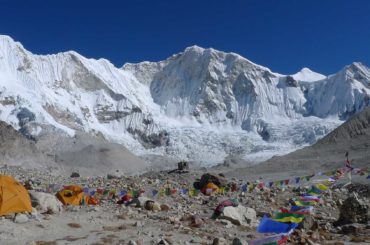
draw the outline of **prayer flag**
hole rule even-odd
[[[301,201],[310,202],[308,201],[312,201],[319,202],[320,201],[320,197],[318,196],[305,195],[300,197]]]
[[[289,237],[284,234],[278,234],[276,235],[275,235],[254,240],[249,242],[248,244],[251,245],[277,245],[284,244],[284,240],[286,243],[286,238]]]
[[[312,206],[291,206],[291,208],[289,212],[292,212],[298,214],[312,214],[314,209],[314,207]]]
[[[315,186],[312,186],[310,190],[308,192],[309,194],[314,195],[320,194],[323,192]]]
[[[316,205],[316,202],[310,201],[307,202],[303,201],[298,200],[294,201],[295,205],[298,206],[312,206]]]
[[[119,193],[119,197],[122,197],[127,194],[127,191],[125,190],[121,190]]]
[[[291,230],[292,229],[294,229],[299,225],[295,223],[284,223],[272,220],[266,216],[264,216],[261,221],[258,227],[257,228],[257,232],[262,233],[285,233]]]
[[[315,185],[319,190],[323,191],[327,191],[329,188],[323,184],[319,183]]]
[[[304,217],[304,215],[302,214],[298,214],[283,212],[278,212],[274,214],[273,220],[286,223],[289,222],[295,223],[299,223],[303,221]]]

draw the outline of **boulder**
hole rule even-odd
[[[48,212],[58,213],[62,211],[63,209],[63,204],[53,195],[48,193],[38,192],[32,190],[30,191],[29,191],[31,199],[32,205],[34,207],[38,210],[43,212],[50,211]]]
[[[357,197],[356,194],[352,195],[346,199],[340,207],[340,213],[338,221],[335,222],[335,225],[343,225],[347,224],[358,223],[367,224],[369,220],[369,206],[364,202]]]
[[[165,204],[161,204],[160,207],[162,211],[169,211],[171,208],[169,205]]]
[[[234,238],[232,242],[232,245],[248,245],[248,242],[245,241],[238,238]]]
[[[215,238],[213,241],[212,245],[226,245],[226,240],[223,238]]]
[[[154,202],[153,206],[152,211],[161,211],[161,207],[159,203],[155,202]]]
[[[161,205],[158,203],[148,198],[144,197],[139,197],[138,200],[138,206],[140,207],[144,207],[144,209],[152,211],[161,211]]]
[[[169,245],[169,243],[164,239],[160,239],[157,244],[162,245]]]
[[[342,235],[343,234],[349,235],[348,234],[354,235],[358,234],[360,230],[364,228],[364,227],[359,224],[346,224],[348,225],[344,225],[340,227]]]
[[[225,219],[230,221],[235,225],[239,225],[251,227],[255,227],[258,225],[258,221],[256,216],[256,212],[254,209],[240,205],[236,207],[229,206],[224,208],[222,213],[220,217],[219,218],[221,219]]]
[[[135,241],[131,240],[129,240],[128,245],[137,245],[137,243]]]
[[[28,222],[29,218],[28,219],[27,215],[20,213],[15,216],[14,221],[16,223],[24,223]]]
[[[317,220],[311,215],[306,215],[303,221],[304,222],[299,223],[299,224],[298,228],[308,230],[317,230],[319,226]]]
[[[119,170],[114,170],[116,171],[113,171],[107,174],[107,179],[118,179],[122,177],[123,175],[124,177],[124,173],[123,172]]]
[[[78,172],[72,172],[71,176],[69,177],[73,178],[77,178],[81,176],[80,175]]]
[[[193,215],[191,218],[191,222],[190,226],[193,227],[199,228],[203,226],[204,225],[204,221],[197,215]]]
[[[152,201],[151,199],[143,196],[139,196],[141,197],[138,197],[137,202],[138,200],[137,205],[140,207],[145,207],[145,205],[148,201]]]

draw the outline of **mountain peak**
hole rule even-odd
[[[193,46],[190,46],[186,48],[185,48],[184,52],[198,52],[200,53],[204,51],[206,49],[196,45],[191,45]]]
[[[353,62],[353,63],[345,67],[345,69],[350,70],[358,71],[358,70],[362,71],[370,69],[366,66],[366,65],[360,62]]]
[[[326,76],[322,74],[315,72],[310,69],[306,67],[304,67],[298,72],[292,75],[293,78],[300,81],[304,81],[311,82],[321,80],[326,78]]]
[[[0,33],[0,43],[3,45],[0,45],[0,48],[6,47],[6,46],[10,47],[14,47],[14,45],[16,45],[23,48],[22,44],[16,41],[12,38],[11,37],[6,35],[1,35]]]

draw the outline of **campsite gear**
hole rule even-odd
[[[230,206],[237,207],[239,204],[237,199],[227,199],[229,200],[225,200],[220,203],[216,208],[213,215],[213,218],[217,218],[218,216],[222,214],[224,208]]]
[[[121,200],[118,201],[117,204],[125,204],[131,202],[133,198],[132,197],[131,195],[127,193],[128,194],[126,194],[123,196],[122,196]]]
[[[99,200],[91,196],[89,197],[88,198],[88,205],[98,205],[99,204]]]
[[[212,193],[216,193],[219,192],[220,188],[219,190],[219,187],[211,182],[209,183],[204,187],[201,190],[201,191],[203,194],[208,196],[212,194]]]
[[[237,190],[237,187],[236,183],[232,183],[231,187],[231,191],[234,192],[238,191]]]
[[[227,184],[227,180],[226,178],[219,175],[212,174],[208,173],[202,175],[200,180],[199,182],[200,188],[202,188],[207,185],[207,184],[211,182],[218,186],[219,187],[225,187]]]
[[[77,185],[70,185],[72,186],[67,186],[56,194],[57,198],[64,204],[62,205],[73,205],[77,206],[81,205],[85,205],[89,204],[89,200],[90,198],[84,193],[83,188]],[[91,205],[94,201],[90,201]]]
[[[11,176],[0,175],[0,216],[6,215],[11,213],[30,212],[32,211],[32,206],[29,194],[25,187],[18,182]]]

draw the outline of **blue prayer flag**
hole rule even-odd
[[[257,228],[257,232],[262,233],[285,233],[291,230],[296,228],[299,225],[295,223],[284,223],[272,220],[265,215],[262,219],[258,227]]]

